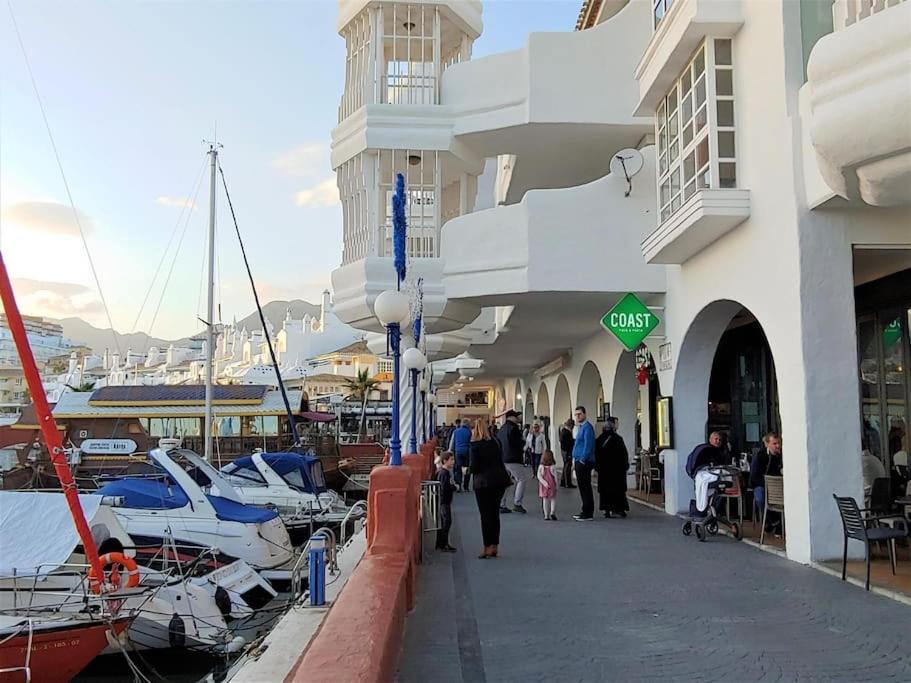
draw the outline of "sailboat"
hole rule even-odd
[[[61,482],[69,519],[73,524],[89,566],[81,568],[83,584],[86,588],[86,601],[75,606],[67,605],[66,601],[52,606],[32,604],[14,605],[0,614],[0,671],[11,680],[65,682],[73,677],[129,626],[135,614],[123,608],[124,600],[138,584],[138,577],[133,572],[135,565],[123,554],[99,556],[97,545],[86,519],[65,454],[60,434],[50,409],[3,258],[0,253],[0,294],[10,330],[22,364],[24,374],[56,473]],[[2,547],[0,553],[5,556],[15,548]],[[32,514],[44,514],[39,510],[33,510]]]

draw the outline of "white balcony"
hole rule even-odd
[[[659,103],[674,83],[700,43],[708,36],[718,39],[732,38],[743,24],[742,2],[750,0],[674,0],[658,24],[635,70],[635,76],[639,83],[638,105],[633,107],[637,115],[643,116],[655,113]]]
[[[507,201],[516,202],[528,188],[576,186],[605,175],[610,156],[615,150],[636,145],[642,137],[653,131],[653,120],[631,115],[638,101],[638,88],[633,75],[637,58],[650,33],[650,3],[646,0],[633,0],[608,20],[587,31],[532,33],[522,49],[451,65],[442,75],[441,103],[452,118],[452,133],[457,141],[482,157],[517,154]]]
[[[700,189],[674,213],[642,241],[642,252],[649,264],[681,264],[700,251],[704,249],[746,220],[750,214],[750,194],[748,190],[732,189]]]
[[[497,207],[452,219],[444,226],[441,244],[441,257],[445,264],[443,282],[449,297],[486,306],[516,304],[527,298],[541,301],[552,295],[571,293],[581,300],[584,293],[592,293],[598,298],[609,292],[663,292],[665,288],[664,268],[646,264],[639,249],[640,239],[654,227],[656,198],[654,146],[642,150],[644,166],[633,178],[630,196],[624,196],[628,186],[622,173],[613,173],[580,187],[529,191],[519,204]],[[597,316],[590,321],[597,326]]]
[[[860,200],[875,206],[893,206],[911,203],[911,48],[911,2],[894,3],[883,0],[841,0],[835,7],[836,31],[818,40],[814,47],[807,67],[808,79],[801,96],[809,106],[805,108],[803,123],[808,130],[815,159],[807,159],[808,164],[816,163],[825,182],[835,194],[850,200]]]

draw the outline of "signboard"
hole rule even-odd
[[[665,371],[672,369],[673,366],[671,342],[668,342],[659,346],[659,370]]]
[[[634,351],[653,330],[659,323],[657,316],[653,313],[632,293],[628,293],[612,308],[601,319],[602,326],[613,334],[628,351]]]
[[[119,454],[124,455],[134,453],[137,449],[137,445],[132,439],[86,439],[78,446],[83,453],[90,454]]]

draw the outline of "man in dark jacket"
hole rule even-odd
[[[502,428],[498,431],[497,438],[501,446],[503,461],[515,484],[512,511],[525,513],[526,511],[522,504],[525,488],[525,473],[523,465],[524,451],[524,441],[519,423],[520,413],[510,409],[505,416],[506,420]],[[501,506],[500,512],[511,512],[506,503],[508,496],[508,488]]]
[[[770,432],[763,437],[763,447],[753,458],[751,464],[749,482],[754,494],[754,499],[759,509],[761,514],[765,504],[765,476],[782,476],[782,455],[781,438],[776,432]],[[780,527],[781,521],[779,512],[770,511],[766,520],[767,532],[777,531],[776,527]]]
[[[573,469],[572,453],[574,444],[573,429],[573,421],[570,417],[560,428],[559,433],[559,440],[563,464],[563,469],[561,475],[560,487],[575,488],[572,475]]]
[[[606,519],[616,514],[625,519],[629,506],[626,495],[629,464],[628,452],[623,439],[617,431],[618,422],[617,418],[608,418],[604,426],[602,434],[596,439],[595,448],[596,470],[598,474],[598,489],[600,496],[600,508]]]

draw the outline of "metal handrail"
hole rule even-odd
[[[321,536],[325,538],[327,542],[326,552],[327,558],[327,567],[331,575],[338,571],[336,537],[334,531],[327,527],[322,527],[313,532],[301,552],[291,571],[291,589],[292,601],[303,596],[301,589],[302,575],[305,568],[309,568],[309,551],[312,546],[313,539]]]
[[[441,525],[440,518],[440,506],[442,486],[441,482],[429,480],[421,482],[422,520],[422,531],[426,532],[430,532],[439,530]]]
[[[347,523],[349,522],[352,515],[356,510],[362,509],[366,514],[368,509],[366,501],[361,500],[356,502],[351,506],[341,522],[340,527],[340,545],[344,546],[347,539]]]

